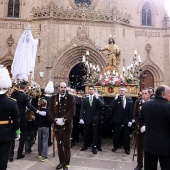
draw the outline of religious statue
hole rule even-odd
[[[121,60],[120,55],[121,57],[121,53],[119,48],[115,43],[114,39],[113,38],[109,38],[108,43],[108,45],[98,51],[106,51],[107,49],[108,53],[108,59],[107,63],[108,61],[108,66],[110,66],[116,68],[117,68],[117,67],[119,64]]]

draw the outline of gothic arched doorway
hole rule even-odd
[[[144,82],[144,87],[146,88],[150,87],[154,87],[154,79],[153,74],[148,70],[143,71],[147,73],[146,79],[145,77]]]
[[[84,84],[83,86],[84,81],[84,77],[86,74],[86,69],[83,64],[84,63],[80,63],[76,65],[71,69],[69,76],[69,83],[67,83],[71,86],[69,87],[79,90],[83,90],[84,92]]]

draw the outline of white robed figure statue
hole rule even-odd
[[[37,49],[38,43],[38,39],[35,39],[34,41],[30,28],[30,26],[26,26],[25,29],[24,33],[22,35],[19,40],[14,57],[14,59],[11,67],[12,79],[16,79],[29,81],[28,80],[29,76],[30,76],[30,72],[32,72],[32,76],[34,76],[34,71],[36,56]],[[30,78],[33,79],[33,77]]]

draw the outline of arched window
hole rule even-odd
[[[151,10],[148,4],[147,4],[143,6],[142,11],[142,25],[145,26],[151,26],[152,24],[152,15]]]
[[[19,13],[20,5],[20,1],[18,0],[9,0],[8,3],[8,15],[6,16],[11,17],[19,18]]]

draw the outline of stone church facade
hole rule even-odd
[[[82,62],[82,57],[88,50],[90,54],[88,60],[95,65],[99,65],[101,69],[106,67],[106,63],[107,53],[97,50],[108,44],[108,37],[114,37],[116,43],[119,47],[121,51],[121,62],[119,67],[120,71],[123,66],[129,65],[133,62],[134,50],[137,50],[142,59],[141,68],[148,73],[147,80],[148,85],[156,87],[161,84],[165,84],[170,85],[170,79],[169,75],[170,69],[170,21],[168,16],[165,11],[164,0],[135,0],[50,0],[1,0],[0,7],[0,64],[3,64],[10,70],[17,43],[24,30],[25,25],[30,24],[32,32],[34,37],[39,39],[35,71],[35,80],[44,87],[50,79],[54,82],[68,81],[70,71],[73,67]],[[40,77],[38,72],[44,72],[44,76]]]

